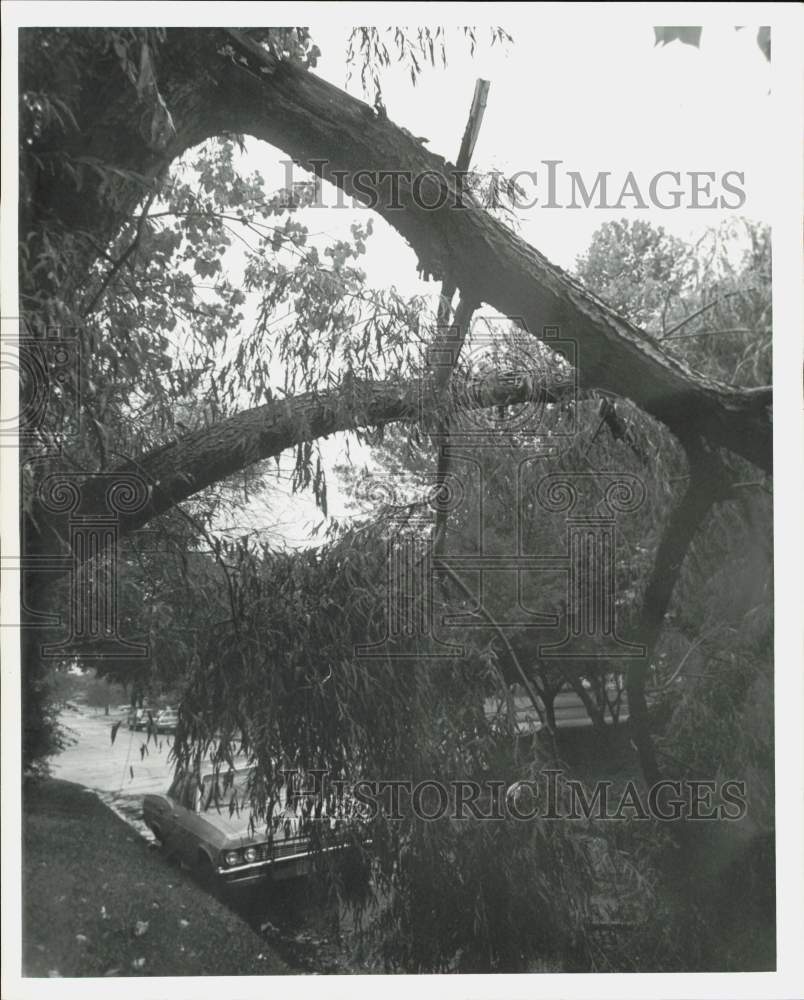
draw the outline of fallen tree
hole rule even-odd
[[[28,260],[42,261],[53,236],[68,234],[79,249],[71,262],[71,276],[58,290],[63,297],[70,280],[89,314],[122,272],[129,251],[109,260],[108,249],[141,203],[141,223],[172,160],[212,136],[247,134],[275,145],[300,164],[382,215],[415,250],[422,273],[466,294],[472,307],[484,302],[538,335],[547,326],[561,331],[553,346],[574,341],[579,384],[625,397],[665,424],[687,448],[726,448],[770,472],[771,465],[771,388],[744,389],[720,383],[691,370],[481,208],[464,188],[459,170],[391,121],[380,106],[372,108],[261,45],[262,35],[221,29],[172,29],[135,35],[128,55],[109,43],[109,31],[87,32],[88,43],[79,49],[36,51],[37,37],[22,46],[22,79],[38,89],[43,55],[60,96],[61,115],[43,122],[23,150],[21,234]],[[121,521],[122,531],[134,530],[188,497],[256,461],[339,430],[414,418],[420,385],[359,382],[328,393],[311,394],[245,411],[108,471],[137,472],[149,486],[148,503]],[[27,553],[51,554],[61,526],[51,518],[34,516],[28,523]],[[28,311],[47,298],[48,270],[36,264],[21,281],[24,308]],[[646,613],[651,641],[660,626],[669,595],[655,587]],[[679,545],[666,545],[673,566],[683,559],[689,540],[681,531]],[[510,387],[490,404],[520,401],[525,387]],[[696,510],[715,498],[694,493],[690,503]],[[87,468],[86,503],[93,505],[91,470]],[[635,672],[634,694],[638,696],[645,679]],[[635,696],[634,715],[645,712]],[[399,178],[392,198],[389,180]]]
[[[546,326],[559,327],[563,339],[577,342],[580,383],[625,396],[668,426],[683,442],[703,438],[714,446],[727,448],[770,472],[772,459],[771,388],[741,389],[709,379],[668,354],[654,340],[622,318],[483,209],[463,190],[457,169],[376,110],[288,60],[279,60],[246,34],[224,29],[168,29],[159,47],[152,46],[147,79],[134,85],[121,69],[117,56],[99,47],[93,61],[62,67],[76,120],[58,140],[73,173],[38,154],[53,142],[55,125],[32,146],[28,199],[23,198],[22,231],[34,234],[34,245],[52,225],[86,235],[86,263],[97,258],[97,246],[107,246],[150,185],[180,153],[208,138],[226,133],[245,133],[277,146],[300,164],[376,210],[412,245],[423,274],[472,291],[473,298],[523,322],[532,333]],[[76,166],[94,163],[119,171],[123,181],[111,202],[103,179],[84,169],[80,186],[75,180]],[[397,208],[388,191],[390,174],[399,175]],[[442,205],[427,211],[421,204]]]
[[[119,464],[110,474],[132,473],[141,476],[148,488],[148,500],[136,513],[121,515],[120,529],[123,534],[133,531],[188,498],[259,461],[277,456],[294,446],[328,436],[336,432],[432,418],[436,408],[437,390],[433,379],[414,380],[356,380],[322,393],[308,393],[272,402],[238,413],[220,422],[185,435],[147,453]],[[455,410],[531,403],[559,403],[564,396],[559,386],[535,386],[526,374],[501,372],[491,379],[456,381],[452,388],[452,405]],[[48,528],[30,536],[31,547],[42,554],[53,550],[54,518],[36,505],[30,524]],[[108,480],[88,475],[79,488],[86,510],[102,510]]]

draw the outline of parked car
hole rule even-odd
[[[163,848],[192,869],[206,886],[245,886],[269,880],[275,881],[307,874],[312,870],[314,858],[312,838],[319,837],[321,850],[328,851],[344,846],[344,838],[339,838],[334,820],[304,820],[301,815],[285,810],[268,825],[264,820],[252,822],[252,813],[248,805],[248,781],[253,768],[246,767],[215,775],[211,768],[204,772],[178,772],[165,795],[146,794],[143,804],[143,819]]]
[[[593,722],[583,701],[576,691],[566,688],[554,695],[553,710],[557,729],[574,729],[591,727]],[[515,685],[511,698],[514,710],[514,731],[519,735],[537,734],[543,727],[543,721],[530,699],[519,687]],[[622,684],[610,679],[606,684],[603,722],[607,725],[627,722],[630,717],[627,694]],[[486,717],[489,721],[507,718],[508,704],[506,700],[498,696],[486,699],[485,706]],[[591,691],[591,683],[583,681],[584,688]],[[544,705],[539,700],[539,709],[544,713]]]
[[[148,726],[149,716],[152,716],[152,710],[146,706],[139,708],[131,708],[128,716],[127,725],[130,730],[146,730]]]
[[[154,720],[154,726],[157,733],[174,733],[178,722],[178,715],[177,711],[169,707],[159,711]]]

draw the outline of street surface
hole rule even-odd
[[[60,720],[73,734],[75,743],[51,760],[51,772],[54,777],[82,785],[96,794],[141,836],[153,843],[154,838],[142,821],[142,802],[145,794],[166,792],[172,779],[171,735],[160,735],[147,740],[147,733],[128,730],[124,715],[105,715],[103,711],[83,708],[79,711],[64,711]],[[229,905],[262,934],[292,967],[305,972],[370,971],[365,967],[353,966],[353,920],[343,908],[334,915],[327,906],[309,897],[304,879],[290,883],[274,885],[269,893],[255,894],[227,901]],[[557,721],[562,728],[588,725],[588,717],[578,699],[566,698],[557,706]],[[534,720],[528,717],[529,706],[517,704],[517,723],[534,726]],[[111,740],[112,725],[120,721],[114,744]],[[607,901],[601,897],[597,902],[603,915]]]
[[[76,742],[51,760],[51,772],[53,777],[83,785],[97,793],[104,802],[148,840],[154,840],[141,818],[142,802],[144,794],[165,792],[170,784],[172,773],[171,749],[172,736],[160,735],[147,741],[147,733],[128,730],[124,716],[82,709],[63,713],[60,720],[74,735]],[[114,743],[110,742],[112,725],[122,719]]]
[[[142,821],[142,801],[145,794],[166,792],[172,778],[171,735],[161,735],[148,741],[146,733],[128,730],[124,715],[105,715],[99,711],[82,707],[80,711],[65,711],[59,720],[72,731],[76,742],[51,760],[52,777],[84,785],[148,841],[155,842],[152,835]],[[333,930],[333,915],[330,907],[310,895],[304,878],[274,885],[269,893],[244,894],[242,899],[233,898],[225,902],[264,936],[291,967],[303,973],[367,971],[365,968],[350,970],[352,943],[343,944],[338,930]],[[352,923],[345,913],[334,919],[334,927],[343,932]],[[122,719],[114,744],[111,742],[111,726]]]

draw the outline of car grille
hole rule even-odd
[[[305,838],[293,838],[276,842],[272,845],[266,845],[266,857],[277,859],[309,851],[309,841]]]

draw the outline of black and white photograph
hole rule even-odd
[[[804,995],[801,562],[802,350],[801,8],[794,4],[13,4],[3,9],[2,370],[3,996],[263,997],[275,989],[347,997],[425,989],[441,996],[788,998]]]

